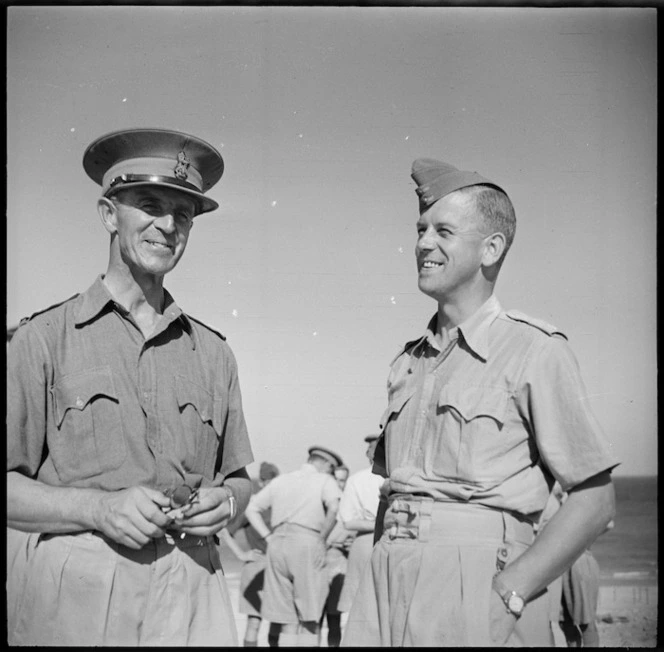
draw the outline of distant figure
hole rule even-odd
[[[243,514],[242,519],[238,519],[219,532],[220,539],[224,541],[237,558],[244,562],[241,573],[240,584],[240,597],[239,612],[247,615],[247,624],[243,643],[245,647],[256,646],[261,622],[261,604],[264,585],[266,543]],[[279,475],[278,468],[273,464],[264,461],[259,468],[258,489],[264,488],[272,480]],[[268,635],[268,640],[271,646],[276,646],[279,634],[279,625],[271,623]],[[237,538],[242,532],[246,543],[243,547]],[[269,528],[269,515],[267,511],[264,515],[264,520]]]
[[[355,533],[346,529],[338,518],[332,531],[328,536],[326,542],[326,566],[329,583],[329,591],[320,625],[326,620],[328,629],[327,647],[339,647],[341,639],[341,611],[339,607],[339,601],[345,581],[348,563],[348,557],[351,545],[355,537]],[[344,465],[337,468],[334,474],[340,489],[344,492],[349,474],[349,469]]]
[[[342,465],[334,470],[334,476],[337,481],[338,485],[342,492],[344,491],[349,475],[349,470],[346,465]]]
[[[568,647],[599,647],[600,643],[599,634],[596,621],[599,595],[600,571],[599,565],[588,547],[562,577],[562,616],[560,625],[565,635]],[[610,530],[615,524],[611,521],[606,531]]]
[[[351,475],[341,499],[337,518],[347,530],[355,532],[356,536],[351,547],[348,560],[348,567],[339,603],[339,611],[344,612],[350,611],[364,568],[370,559],[373,546],[373,537],[379,502],[380,489],[384,481],[383,477],[372,471],[374,453],[379,435],[371,434],[363,438],[367,445],[366,454],[370,466]]]
[[[325,541],[334,526],[341,492],[333,475],[334,469],[344,463],[336,453],[320,446],[309,448],[308,461],[299,470],[279,476],[251,498],[246,513],[247,519],[267,542],[267,561],[262,609],[261,614],[264,619],[281,624],[280,646],[319,646],[320,621],[328,592],[328,578],[325,566]],[[266,525],[260,514],[271,508],[272,532]]]

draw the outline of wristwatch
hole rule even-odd
[[[494,588],[506,606],[508,612],[512,614],[517,618],[521,616],[524,610],[526,603],[525,599],[514,590],[504,589],[503,585],[498,574],[494,578],[493,582]]]
[[[525,599],[515,591],[510,591],[500,596],[505,604],[508,611],[518,618],[521,616],[525,607]]]

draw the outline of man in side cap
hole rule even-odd
[[[344,463],[336,453],[322,446],[314,446],[309,449],[308,461],[298,470],[281,475],[252,497],[246,511],[246,518],[267,542],[267,563],[261,614],[264,619],[282,625],[278,646],[319,646],[320,622],[328,591],[328,578],[325,566],[325,541],[334,526],[341,492],[333,475],[334,469]],[[261,515],[270,508],[272,531],[267,527]]]
[[[382,433],[375,453],[374,470],[388,479],[377,521],[380,532],[351,609],[342,646],[550,646],[554,643],[549,623],[546,589],[605,528],[616,509],[610,472],[618,463],[589,405],[577,362],[563,334],[555,327],[519,312],[502,310],[493,289],[515,232],[515,212],[505,191],[486,177],[433,159],[417,159],[411,168],[419,200],[416,252],[419,289],[437,302],[437,310],[423,336],[407,344],[392,362],[388,382],[388,405],[381,422]],[[555,479],[570,493],[567,501],[533,542],[533,527],[544,507]]]
[[[237,635],[230,601],[213,536],[247,506],[252,486],[245,468],[253,459],[243,413],[235,358],[224,337],[183,312],[163,286],[164,276],[176,266],[184,252],[196,217],[219,207],[206,193],[222,177],[223,159],[211,145],[194,136],[164,129],[133,129],[106,134],[88,146],[83,159],[84,170],[103,190],[96,209],[110,240],[108,267],[85,292],[23,320],[8,349],[7,482],[9,643],[16,645],[134,646],[237,645]]]

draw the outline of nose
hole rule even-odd
[[[434,239],[435,231],[433,227],[429,227],[419,236],[417,242],[416,247],[416,251],[429,251],[435,248],[435,244]]]
[[[165,233],[171,233],[175,231],[175,219],[171,211],[162,215],[154,219],[154,225],[160,230]]]

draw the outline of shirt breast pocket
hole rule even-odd
[[[414,395],[416,388],[412,386],[401,386],[390,389],[388,397],[388,405],[381,418],[380,423],[380,428],[382,432],[389,423],[395,420],[401,412],[408,401]]]
[[[438,446],[437,457],[441,457],[445,469],[448,473],[452,466],[457,479],[473,483],[482,483],[498,475],[496,472],[501,463],[501,457],[508,452],[505,438],[501,435],[505,424],[510,395],[508,391],[499,387],[491,387],[448,384],[442,387],[439,394],[437,410],[440,427],[437,438]]]
[[[226,410],[220,397],[201,385],[184,376],[176,376],[176,394],[183,427],[183,433],[187,447],[185,465],[188,471],[213,476],[217,451],[223,430]]]
[[[54,466],[61,480],[69,482],[92,477],[117,468],[124,462],[127,453],[118,394],[115,387],[110,367],[100,367],[70,374],[58,378],[51,389],[53,400],[56,430],[48,443]]]

